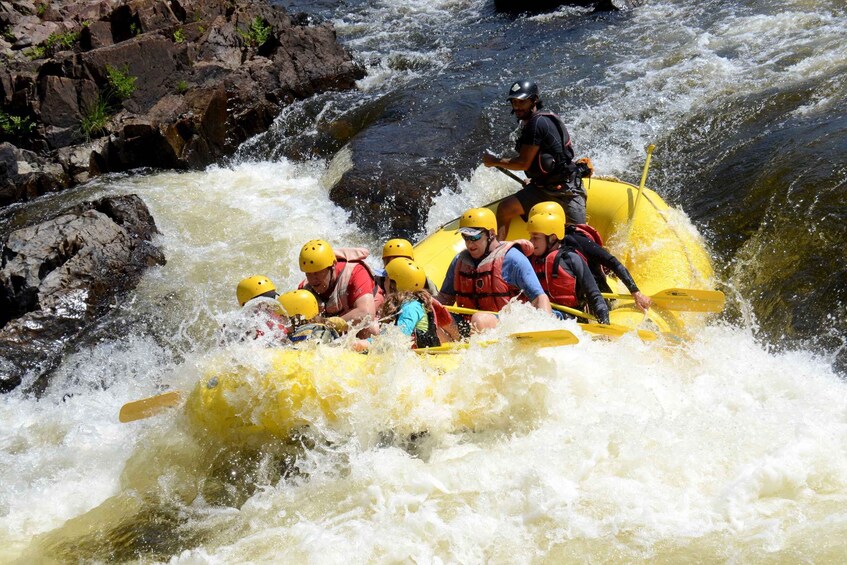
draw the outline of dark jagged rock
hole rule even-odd
[[[39,195],[65,188],[70,185],[70,179],[66,176],[62,166],[51,161],[40,157],[32,152],[20,149],[9,143],[0,143],[0,204],[29,199]]]
[[[42,14],[32,2],[3,3],[0,9],[0,29],[9,43],[0,46],[0,55],[10,62],[0,70],[0,111],[23,122],[19,129],[0,135],[20,148],[40,153],[63,169],[52,183],[45,183],[49,190],[81,182],[101,173],[144,167],[169,168],[200,168],[233,153],[244,140],[267,129],[285,105],[320,91],[351,88],[364,72],[336,42],[335,32],[329,24],[314,25],[308,20],[292,20],[283,9],[261,2],[206,0],[165,1],[157,0],[104,0],[81,2],[57,0]],[[0,188],[0,206],[37,195],[37,186]]]
[[[123,293],[135,287],[145,268],[165,263],[163,253],[151,243],[152,236],[158,232],[152,217],[141,199],[134,195],[103,198],[79,205],[50,220],[12,232],[2,245],[2,260],[0,267],[0,393],[18,387],[24,377],[33,382],[53,368],[64,352],[73,350],[77,338]]]

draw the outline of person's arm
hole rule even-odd
[[[369,315],[371,320],[374,320],[376,316],[375,304],[373,294],[364,294],[354,301],[352,309],[346,313],[340,316],[344,320],[354,324],[359,322]]]
[[[540,147],[537,145],[531,145],[521,144],[520,154],[516,157],[510,158],[500,158],[488,153],[483,154],[483,164],[487,167],[501,167],[505,169],[521,171],[525,171],[529,169],[538,152]]]
[[[363,265],[356,265],[350,279],[347,289],[348,300],[351,304],[351,309],[339,317],[351,323],[357,323],[369,315],[372,321],[376,319],[376,309],[374,295],[375,282],[373,278]]]
[[[579,236],[574,236],[574,240],[578,240],[579,249],[590,263],[596,263],[605,267],[616,274],[618,279],[622,281],[633,297],[637,306],[644,312],[650,307],[652,303],[649,297],[641,293],[637,285],[628,270],[616,257],[587,237]]]
[[[455,270],[455,266],[458,256],[458,254],[451,262],[448,268],[441,286],[441,288],[435,297],[442,305],[449,306],[455,304],[454,274]]]
[[[530,303],[536,308],[542,310],[548,313],[552,313],[552,309],[551,304],[549,298],[545,292],[536,298]]]
[[[579,293],[586,298],[590,309],[601,324],[609,324],[610,323],[608,306],[603,298],[594,278],[584,260],[574,252],[569,252],[567,255],[568,261],[574,275]]]
[[[521,289],[533,306],[548,313],[552,312],[550,302],[537,277],[528,258],[518,249],[513,247],[505,254],[503,265],[503,278],[509,284]]]

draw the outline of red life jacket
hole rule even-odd
[[[375,305],[377,312],[384,301],[384,295],[382,289],[376,284],[374,271],[363,261],[369,256],[368,250],[363,248],[339,248],[334,250],[336,259],[342,263],[342,268],[337,277],[336,283],[328,298],[324,301],[305,280],[298,287],[311,291],[318,300],[321,312],[327,317],[343,315],[352,310],[347,291],[355,265],[363,265],[374,282],[373,292]]]
[[[481,260],[477,266],[467,250],[460,252],[454,268],[454,279],[453,284],[455,292],[457,305],[461,307],[492,311],[499,311],[513,298],[521,294],[521,289],[507,283],[503,277],[502,268],[505,255],[513,246],[518,245],[525,256],[532,248],[532,244],[527,240],[517,240],[502,243]]]
[[[579,255],[582,260],[587,262],[584,256],[575,249],[568,247],[562,247],[549,253],[543,258],[536,257],[533,261],[533,267],[543,288],[550,298],[552,303],[574,308],[579,307],[579,298],[576,287],[576,278],[567,271],[562,264],[567,253],[571,251]]]
[[[575,230],[585,235],[593,241],[599,246],[603,247],[603,241],[602,237],[598,231],[592,226],[588,224],[574,224],[573,226]]]

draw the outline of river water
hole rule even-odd
[[[169,263],[146,274],[137,290],[103,322],[98,339],[65,358],[42,398],[11,392],[0,401],[0,562],[343,563],[384,562],[661,562],[843,563],[847,557],[847,355],[845,189],[847,182],[847,9],[842,1],[658,0],[626,13],[598,15],[574,7],[539,16],[502,17],[490,3],[466,0],[292,1],[285,5],[335,23],[340,39],[369,70],[356,92],[324,95],[289,108],[270,133],[246,144],[234,160],[197,173],[149,172],[110,176],[17,210],[23,215],[106,194],[138,193],[156,218]],[[430,403],[399,355],[390,386],[407,386],[421,409],[399,416],[376,398],[362,398],[346,416],[355,424],[328,444],[236,451],[219,448],[192,433],[179,411],[129,425],[116,422],[119,406],[169,387],[189,390],[219,340],[219,326],[234,321],[234,286],[241,277],[262,272],[287,289],[299,282],[295,259],[303,241],[320,236],[338,244],[381,248],[381,218],[359,226],[329,199],[327,185],[336,173],[338,145],[322,126],[391,99],[402,107],[393,135],[467,128],[467,142],[503,152],[511,126],[502,93],[513,77],[537,77],[547,106],[563,115],[581,155],[591,155],[598,172],[638,182],[647,143],[657,144],[648,183],[703,231],[714,258],[718,285],[730,298],[727,313],[710,321],[689,344],[667,351],[631,338],[547,349],[537,354],[474,350],[445,385],[459,391],[473,383],[494,387],[497,400],[481,432],[448,426],[460,402]],[[509,194],[515,186],[495,172],[467,163],[435,200],[421,235],[473,206]],[[503,320],[502,332],[550,323],[521,309]],[[387,431],[424,425],[430,434],[413,444],[386,436]],[[444,123],[444,116],[464,113],[475,123]]]

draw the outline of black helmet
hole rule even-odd
[[[523,100],[529,98],[537,99],[539,96],[539,90],[537,84],[534,82],[526,80],[519,80],[512,84],[509,90],[507,101],[514,99],[518,99]]]

